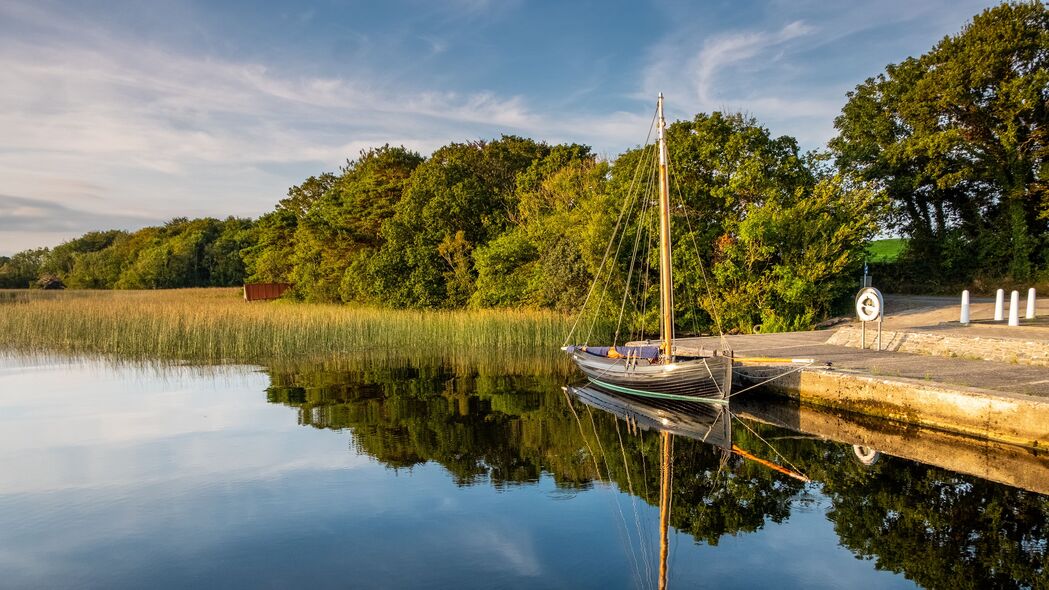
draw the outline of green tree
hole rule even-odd
[[[588,489],[597,481],[610,482],[655,507],[659,498],[660,435],[654,432],[632,433],[615,416],[565,399],[558,378],[479,374],[475,371],[401,367],[373,369],[272,374],[267,400],[296,408],[301,425],[349,432],[353,447],[398,470],[431,461],[444,467],[461,486],[487,482],[495,487],[529,484],[548,473],[562,489]],[[784,522],[802,484],[761,466],[726,457],[719,448],[685,437],[674,437],[675,472],[670,524],[709,544],[716,545],[723,536],[759,530],[767,521]],[[746,447],[758,442],[743,434],[736,440]]]
[[[294,236],[298,223],[298,219],[293,211],[283,208],[279,208],[274,211],[261,216],[250,230],[246,240],[249,245],[241,250],[241,254],[248,282],[260,282],[265,283],[274,282],[285,283],[290,282],[294,259],[295,247]]]
[[[67,241],[52,249],[43,264],[40,271],[63,277],[67,276],[74,267],[77,257],[83,254],[95,252],[105,249],[118,239],[127,235],[127,232],[119,230],[111,230],[107,231],[92,231],[72,240]]]
[[[274,211],[260,217],[252,230],[243,236],[248,245],[241,252],[248,282],[291,282],[296,252],[296,231],[300,222],[314,204],[332,189],[337,179],[333,173],[323,173],[318,176],[311,176],[301,184],[288,189],[287,196],[279,201]]]
[[[1040,2],[1002,4],[977,15],[958,35],[946,37],[924,55],[887,67],[886,71],[858,86],[835,123],[840,133],[830,144],[843,171],[876,183],[893,198],[898,226],[912,238],[912,257],[923,274],[963,273],[978,270],[995,276],[1004,271],[1019,280],[1030,278],[1038,264],[1045,265],[1047,219],[1046,184],[1047,126],[1049,91],[1049,9]],[[966,259],[976,259],[976,268],[964,266]],[[936,263],[955,250],[959,255],[946,257],[946,264]]]
[[[852,291],[856,285],[854,272],[862,262],[868,244],[875,234],[884,202],[880,193],[865,187],[850,187],[839,177],[828,177],[819,180],[811,189],[800,189],[793,197],[772,199],[759,206],[751,205],[729,238],[720,241],[713,273],[717,296],[712,299],[721,319],[730,326],[750,330],[760,324],[762,331],[805,330],[826,317],[839,297]]]
[[[19,252],[6,259],[0,266],[0,288],[17,288],[21,289],[28,288],[39,276],[43,265],[47,259],[49,252],[48,248],[37,248]]]
[[[252,245],[252,221],[248,219],[230,217],[221,223],[219,231],[212,241],[205,246],[204,253],[204,264],[207,270],[208,277],[207,282],[208,286],[238,286],[244,283],[246,273],[241,251]]]
[[[476,290],[470,302],[475,306],[524,306],[551,307],[564,311],[578,309],[585,297],[606,245],[609,220],[614,219],[606,188],[610,165],[597,160],[588,147],[570,144],[553,146],[547,156],[536,161],[518,177],[516,192],[518,207],[510,230],[476,249],[473,255],[477,274]]]
[[[352,264],[382,245],[381,223],[392,215],[394,207],[401,197],[406,183],[413,170],[422,162],[421,156],[402,147],[394,148],[387,146],[362,151],[357,160],[348,162],[326,192],[313,201],[299,221],[295,234],[295,256],[291,279],[298,294],[309,301],[334,301],[366,298],[367,287],[354,280],[360,276],[356,271],[348,278],[347,271]]]
[[[476,274],[469,255],[474,249],[499,235],[507,229],[517,211],[515,192],[517,176],[550,150],[545,144],[513,136],[504,136],[497,141],[449,145],[441,148],[414,171],[392,217],[383,225],[382,234],[386,242],[371,262],[367,274],[373,282],[373,292],[394,305],[420,307],[453,307],[465,305],[472,293]]]
[[[802,155],[792,137],[773,137],[753,119],[737,114],[698,114],[693,120],[675,122],[668,129],[672,232],[677,333],[702,332],[717,329],[750,331],[759,326],[766,330],[805,329],[822,319],[851,287],[848,276],[860,266],[865,247],[876,230],[881,209],[878,193],[863,185],[827,174],[824,155]],[[651,337],[658,328],[659,263],[653,248],[637,257],[630,243],[643,247],[654,242],[659,232],[656,208],[634,195],[657,182],[653,148],[631,150],[616,161],[609,184],[613,202],[625,208],[647,209],[647,216],[625,229],[629,244],[618,248],[617,274],[631,277],[631,285],[615,285],[618,293],[627,288],[636,295],[615,301],[615,315],[624,304],[633,306],[618,333],[629,338]]]
[[[127,261],[132,255],[129,245],[130,240],[129,236],[123,236],[114,241],[111,245],[101,250],[79,254],[74,258],[73,267],[64,279],[68,287],[78,289],[114,289]]]

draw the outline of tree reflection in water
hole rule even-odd
[[[758,437],[773,441],[778,452],[818,483],[809,485],[695,439],[676,436],[672,446],[673,473],[669,525],[703,543],[716,546],[723,536],[758,531],[767,522],[782,522],[790,517],[792,507],[812,492],[821,492],[830,503],[828,513],[842,544],[860,558],[873,559],[877,568],[901,573],[926,588],[1048,588],[1047,567],[1048,497],[886,455],[869,467],[856,460],[851,445],[793,436],[767,425],[751,424],[732,433],[734,443],[755,453],[769,455],[768,447]],[[635,428],[610,414],[565,397],[561,377],[491,375],[429,366],[332,371],[273,372],[267,400],[297,408],[301,424],[319,428],[348,430],[353,448],[397,470],[432,461],[443,466],[461,486],[485,484],[501,487],[529,484],[548,473],[562,490],[589,489],[597,482],[607,482],[655,507],[659,505],[661,436]]]

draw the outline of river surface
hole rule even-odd
[[[671,481],[665,569],[667,587],[754,588],[934,588],[1047,587],[1048,501],[1042,494],[883,454],[866,466],[852,446],[724,414],[703,442],[688,417],[662,414],[674,436],[583,402],[563,387],[565,377],[495,375],[438,365],[274,371],[253,367],[169,367],[73,360],[6,357],[0,361],[0,582],[3,588],[359,587],[364,588],[656,588],[660,577],[660,484]],[[669,462],[661,454],[664,439],[670,442]]]

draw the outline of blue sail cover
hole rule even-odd
[[[645,359],[653,361],[658,360],[660,351],[658,346],[615,346],[616,352],[625,357],[638,358]],[[568,346],[565,350],[569,353],[579,351],[601,357],[607,357],[609,350],[613,347],[605,346]]]

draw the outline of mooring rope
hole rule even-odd
[[[774,376],[747,387],[741,390],[731,393],[726,399],[730,398],[748,391],[775,380],[797,372],[799,372],[810,367],[814,362],[810,362],[786,372],[775,375]]]
[[[770,448],[775,454],[796,472],[801,475],[807,480],[809,480],[808,476],[806,475],[789,460],[784,456],[770,443],[766,440],[745,422],[737,416],[733,415],[733,417],[751,433]]]

